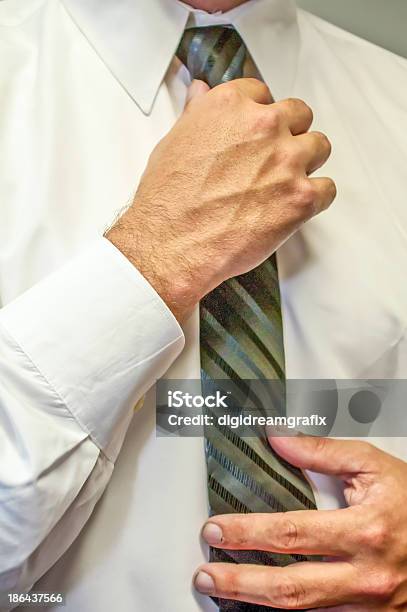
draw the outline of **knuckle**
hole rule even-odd
[[[258,111],[256,108],[256,112],[252,114],[251,126],[254,131],[258,132],[262,132],[269,131],[271,126],[272,129],[274,124],[274,120],[268,111],[261,108]]]
[[[287,99],[283,102],[292,108],[297,112],[305,114],[311,123],[313,120],[313,112],[311,108],[304,100],[297,98],[292,97]]]
[[[247,544],[249,535],[246,523],[244,518],[236,517],[233,523],[233,533],[228,536],[228,540],[233,540],[234,544],[239,546],[243,546]]]
[[[275,104],[269,108],[268,120],[268,124],[269,128],[274,129],[278,129],[282,124],[284,116],[284,113],[281,107]]]
[[[294,182],[298,173],[302,169],[298,161],[300,154],[297,146],[294,142],[289,144],[282,142],[277,150],[273,153],[273,160],[275,167],[278,167],[280,171],[280,176],[284,183],[285,181],[289,188],[295,186]]]
[[[389,528],[385,520],[381,519],[375,520],[370,522],[363,532],[362,539],[362,543],[367,547],[373,550],[377,551],[381,551],[386,549],[388,545],[389,539],[391,535]]]
[[[287,143],[285,148],[286,150],[283,159],[289,166],[295,169],[302,170],[303,166],[304,149],[304,145],[299,141],[293,138]]]
[[[281,103],[283,104],[292,107],[294,106],[298,108],[303,108],[301,107],[307,106],[305,102],[302,99],[294,97],[288,97]]]
[[[318,437],[316,438],[315,449],[315,453],[316,455],[320,454],[324,454],[327,448],[328,443],[328,439],[324,437]]]
[[[321,140],[321,144],[328,154],[330,155],[330,154],[332,150],[332,144],[330,140],[327,135],[322,132],[316,132],[317,137]]]
[[[268,595],[268,598],[273,605],[278,605],[290,609],[294,609],[303,605],[305,601],[305,589],[301,583],[288,578],[280,579],[279,583],[272,588]]]
[[[241,591],[241,587],[238,572],[230,571],[225,575],[224,580],[224,590],[227,594],[229,598],[234,599],[238,597]]]
[[[302,101],[304,114],[305,113],[306,113],[309,123],[312,124],[314,119],[314,114],[312,109],[309,105]]]
[[[394,594],[400,585],[400,580],[396,573],[388,570],[384,570],[377,572],[373,572],[362,581],[362,594],[369,599],[384,601],[389,600]]]
[[[224,104],[233,105],[238,103],[241,99],[241,93],[239,89],[234,82],[235,81],[231,81],[220,85],[216,88],[216,93],[220,100],[220,103]]]
[[[303,216],[307,216],[313,214],[315,206],[316,195],[316,191],[311,181],[309,180],[305,180],[300,182],[297,189],[298,191],[296,200],[300,210],[300,214]],[[321,444],[325,444],[325,442],[318,441],[317,445]]]
[[[276,530],[274,532],[278,534],[280,547],[284,550],[290,550],[296,546],[298,541],[298,529],[296,523],[288,517],[284,516],[278,521]]]
[[[265,82],[260,80],[254,79],[260,95],[265,98],[271,98],[271,93],[269,88]]]

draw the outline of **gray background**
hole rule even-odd
[[[407,57],[407,0],[296,0],[299,6],[357,35],[367,39],[400,55]]]

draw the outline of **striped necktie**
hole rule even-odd
[[[244,395],[249,393],[248,380],[278,380],[284,398],[285,390],[285,372],[281,306],[276,258],[274,254],[265,262],[249,273],[227,280],[203,299],[200,306],[201,379],[204,390],[210,388],[211,381],[226,380]],[[301,471],[281,459],[272,451],[265,437],[242,437],[228,426],[206,428],[206,443],[209,503],[212,514],[289,511],[315,508],[315,501],[310,487]],[[176,54],[189,70],[191,77],[203,80],[211,87],[242,76],[247,52],[240,35],[229,25],[186,29]],[[211,549],[211,560],[227,562],[273,565],[286,565],[306,558],[299,555],[287,555],[250,551],[226,551]],[[234,601],[218,600],[220,612],[245,612],[262,610],[270,612],[271,608]]]

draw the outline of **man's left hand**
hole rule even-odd
[[[344,509],[320,511],[315,510],[282,513],[238,515],[234,514],[210,517],[203,530],[203,538],[212,546],[224,549],[269,551],[282,553],[324,556],[325,561],[316,562],[299,562],[284,568],[222,563],[213,563],[202,566],[195,577],[195,588],[209,595],[291,610],[310,609],[355,612],[369,610],[389,612],[407,610],[407,464],[365,442],[348,441],[300,436],[290,438],[274,437],[269,440],[275,451],[292,464],[301,468],[336,476],[343,481],[345,498],[349,507]]]

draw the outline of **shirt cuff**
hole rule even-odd
[[[34,286],[0,311],[0,321],[32,362],[39,372],[54,389],[77,421],[109,459],[115,460],[134,406],[155,381],[163,375],[182,350],[185,340],[181,327],[167,306],[147,281],[109,240],[100,238],[58,271]]]

